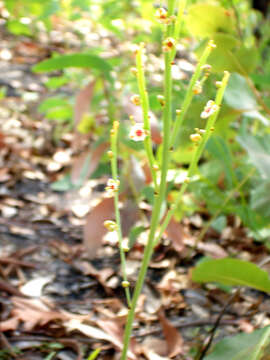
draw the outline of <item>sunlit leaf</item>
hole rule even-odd
[[[211,282],[216,282],[222,284],[236,286],[247,286],[259,290],[266,292],[270,292],[270,280],[267,272],[261,269],[256,265],[250,262],[245,261],[237,259],[229,258],[222,259],[212,259],[202,262],[193,269],[192,274],[192,280],[196,282],[202,283]]]

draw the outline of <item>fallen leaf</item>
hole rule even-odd
[[[172,245],[177,252],[181,253],[184,249],[185,248],[184,241],[188,236],[186,232],[184,230],[182,225],[173,218],[172,218],[168,225],[166,229],[166,233],[167,235],[170,239],[172,243]]]
[[[86,222],[84,228],[84,244],[86,248],[88,254],[90,258],[95,257],[98,249],[102,244],[103,236],[108,232],[104,226],[104,220],[113,220],[115,215],[114,206],[114,198],[104,198],[98,205],[91,210],[86,218]],[[121,219],[125,219],[122,222],[122,227],[123,237],[127,236],[131,227],[139,218],[138,209],[132,201],[127,199],[124,203],[124,207],[120,211],[121,215]],[[120,195],[120,200],[124,200],[124,194]]]
[[[74,158],[73,161],[71,172],[71,180],[74,185],[80,184],[82,180],[86,180],[96,169],[100,161],[100,159],[103,154],[108,147],[110,145],[106,142],[100,144],[94,149],[88,149],[82,153],[77,157]]]
[[[167,344],[168,354],[169,358],[175,357],[183,352],[183,339],[181,335],[177,329],[169,322],[165,316],[164,312],[161,308],[158,313],[159,320],[161,324],[164,336],[166,340]]]
[[[78,320],[73,319],[65,323],[65,325],[69,331],[77,330],[81,332],[85,335],[91,338],[96,339],[103,340],[107,341],[112,344],[118,349],[122,350],[123,346],[122,338],[121,340],[116,337],[106,333],[102,330],[96,327],[85,324],[84,324]],[[128,357],[133,360],[137,360],[137,358],[135,354],[130,350],[128,352]]]

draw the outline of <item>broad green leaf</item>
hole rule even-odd
[[[229,258],[222,259],[213,259],[203,262],[196,266],[192,272],[192,281],[202,283],[211,282],[215,282],[227,285],[238,286],[246,286],[260,290],[266,292],[270,292],[270,280],[267,272],[261,269],[253,263],[237,259]]]
[[[212,4],[206,3],[201,3],[190,6],[188,13],[187,19],[187,23],[189,30],[193,35],[203,37],[207,37],[219,32],[224,33],[234,33],[235,25],[235,20],[232,13],[226,9],[220,6]]]
[[[225,92],[224,97],[225,102],[232,108],[244,111],[257,110],[257,102],[254,95],[250,89],[246,80],[244,77],[236,73],[230,75],[230,79]]]
[[[245,135],[237,136],[237,140],[240,144],[247,152],[249,156],[251,163],[257,168],[261,175],[265,179],[270,179],[270,134],[265,134],[264,137],[253,136],[249,134],[243,134]]]
[[[254,95],[251,90],[245,78],[239,74],[235,73],[231,75],[227,88],[224,95],[224,99],[227,105],[234,109],[238,110],[242,113],[247,117],[251,117],[251,118],[260,120],[264,125],[268,125],[269,121],[261,114],[259,112],[259,107],[256,100]]]
[[[94,69],[98,70],[106,74],[107,72],[107,77],[112,68],[107,61],[96,55],[84,53],[73,54],[63,55],[51,58],[43,61],[33,67],[32,70],[35,72],[46,72],[58,70],[62,70],[65,68],[73,67]]]
[[[269,179],[256,186],[251,192],[251,198],[250,202],[251,208],[263,216],[268,217],[270,217],[270,181]]]
[[[208,63],[212,66],[212,70],[216,72],[221,72],[226,70],[232,73],[235,72],[242,74],[247,74],[255,70],[258,60],[258,51],[254,48],[247,48],[243,46],[239,47],[231,48],[225,47],[221,44],[214,49],[210,55],[208,59]]]
[[[256,330],[249,334],[245,333],[240,334],[231,337],[227,337],[214,346],[213,350],[210,355],[206,356],[204,360],[265,360],[269,359],[270,349],[270,325],[261,329]]]

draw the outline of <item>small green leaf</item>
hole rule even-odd
[[[90,355],[87,360],[92,360],[96,359],[99,354],[101,350],[101,349],[97,349],[93,351]]]
[[[33,67],[32,70],[35,72],[46,72],[58,70],[62,70],[66,68],[72,67],[94,69],[99,70],[109,77],[109,73],[112,69],[108,62],[96,55],[84,53],[73,54],[63,55],[51,58],[43,61]]]
[[[270,292],[270,280],[267,272],[261,269],[253,263],[237,259],[229,258],[222,259],[213,259],[204,262],[196,266],[192,272],[192,280],[196,282],[202,283],[211,282],[215,282],[227,285],[238,286],[246,286],[260,290],[266,292]]]
[[[205,360],[261,360],[265,359],[266,360],[269,358],[270,348],[270,325],[261,329],[256,330],[249,334],[245,333],[239,334],[235,336],[225,338],[215,345],[211,354],[205,357]]]
[[[144,231],[145,231],[145,227],[143,226],[137,226],[132,228],[129,234],[129,248],[131,249],[134,245],[136,241],[138,236]]]

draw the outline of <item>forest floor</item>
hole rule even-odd
[[[0,307],[0,359],[35,360],[46,359],[85,360],[94,349],[101,349],[98,359],[118,359],[122,345],[123,328],[127,310],[121,282],[119,252],[113,239],[94,239],[99,244],[94,257],[90,258],[83,245],[83,228],[88,220],[86,213],[96,208],[94,204],[102,199],[106,178],[91,180],[87,186],[91,188],[87,195],[79,190],[58,192],[51,189],[51,184],[64,174],[70,171],[73,155],[71,151],[72,132],[55,142],[53,125],[38,113],[37,104],[50,93],[44,85],[47,76],[32,73],[31,67],[55,51],[65,52],[64,42],[42,44],[37,41],[10,35],[2,29],[0,52],[1,88],[5,90],[5,95],[0,102]],[[234,216],[227,217],[228,226],[220,233],[210,228],[202,241],[195,247],[195,239],[203,227],[203,214],[198,214],[173,225],[155,251],[139,301],[134,328],[135,340],[131,349],[131,359],[194,359],[197,352],[209,343],[209,336],[214,333],[214,341],[241,331],[250,332],[257,328],[270,324],[270,298],[260,291],[241,289],[233,293],[213,284],[202,286],[192,283],[189,271],[203,255],[218,258],[237,254],[239,258],[250,260],[267,268],[269,261],[268,250],[248,237],[245,230]],[[127,261],[128,275],[133,287],[143,254],[143,244],[136,244],[129,253]],[[87,228],[92,232],[92,239],[99,236],[93,218]]]

